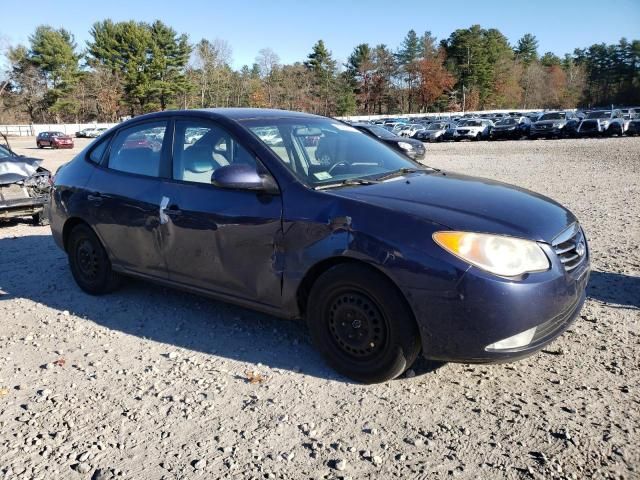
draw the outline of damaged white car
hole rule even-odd
[[[18,155],[6,146],[0,145],[0,220],[21,217],[31,217],[35,223],[41,225],[48,224],[48,215],[47,208],[51,186],[51,175],[50,171],[40,166],[42,160]]]

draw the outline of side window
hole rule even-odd
[[[100,163],[103,157],[105,151],[109,143],[109,138],[102,141],[89,152],[88,159],[92,162],[98,164]]]
[[[115,137],[110,150],[108,167],[114,170],[148,176],[159,176],[162,144],[166,128],[166,122],[145,123],[121,130]]]
[[[175,125],[175,131],[173,155],[173,179],[201,183],[210,184],[212,175],[215,170],[224,166],[234,164],[246,164],[258,168],[254,156],[233,138],[228,132],[212,122],[201,120],[178,120]]]

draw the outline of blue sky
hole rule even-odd
[[[559,55],[572,52],[575,47],[585,47],[598,42],[614,43],[622,37],[640,38],[640,0],[544,0],[476,1],[462,0],[446,2],[440,1],[319,0],[314,2],[286,0],[180,1],[147,0],[47,1],[33,0],[24,4],[27,8],[19,8],[20,3],[12,3],[14,7],[3,9],[0,27],[0,39],[12,44],[25,42],[38,24],[49,24],[55,27],[65,27],[75,35],[78,45],[84,48],[90,26],[101,19],[150,21],[160,19],[182,33],[187,33],[193,42],[203,38],[226,40],[232,46],[234,67],[252,63],[260,48],[271,47],[286,63],[304,59],[316,41],[322,37],[337,59],[344,61],[356,44],[366,42],[373,44],[385,43],[394,49],[399,45],[407,31],[413,28],[419,33],[429,30],[440,39],[446,37],[454,30],[475,24],[498,28],[512,43],[529,31],[538,37],[541,52],[551,51]]]

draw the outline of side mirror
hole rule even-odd
[[[219,168],[214,171],[211,178],[211,183],[220,188],[246,190],[251,190],[271,194],[278,194],[279,190],[278,186],[272,176],[267,173],[260,174],[255,167],[245,164],[231,164]]]

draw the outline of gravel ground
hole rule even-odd
[[[500,365],[434,364],[420,360],[405,378],[369,387],[355,384],[329,370],[311,346],[305,326],[133,280],[116,293],[98,299],[81,293],[72,280],[64,254],[55,247],[47,228],[18,223],[0,225],[0,478],[81,479],[283,478],[457,478],[524,479],[640,478],[640,138],[443,144],[429,145],[427,162],[433,166],[503,180],[547,194],[570,208],[580,219],[590,240],[593,270],[587,303],[577,324],[544,351],[517,363]],[[40,151],[50,169],[71,157],[72,151]],[[19,152],[36,155],[27,141],[13,142]]]

